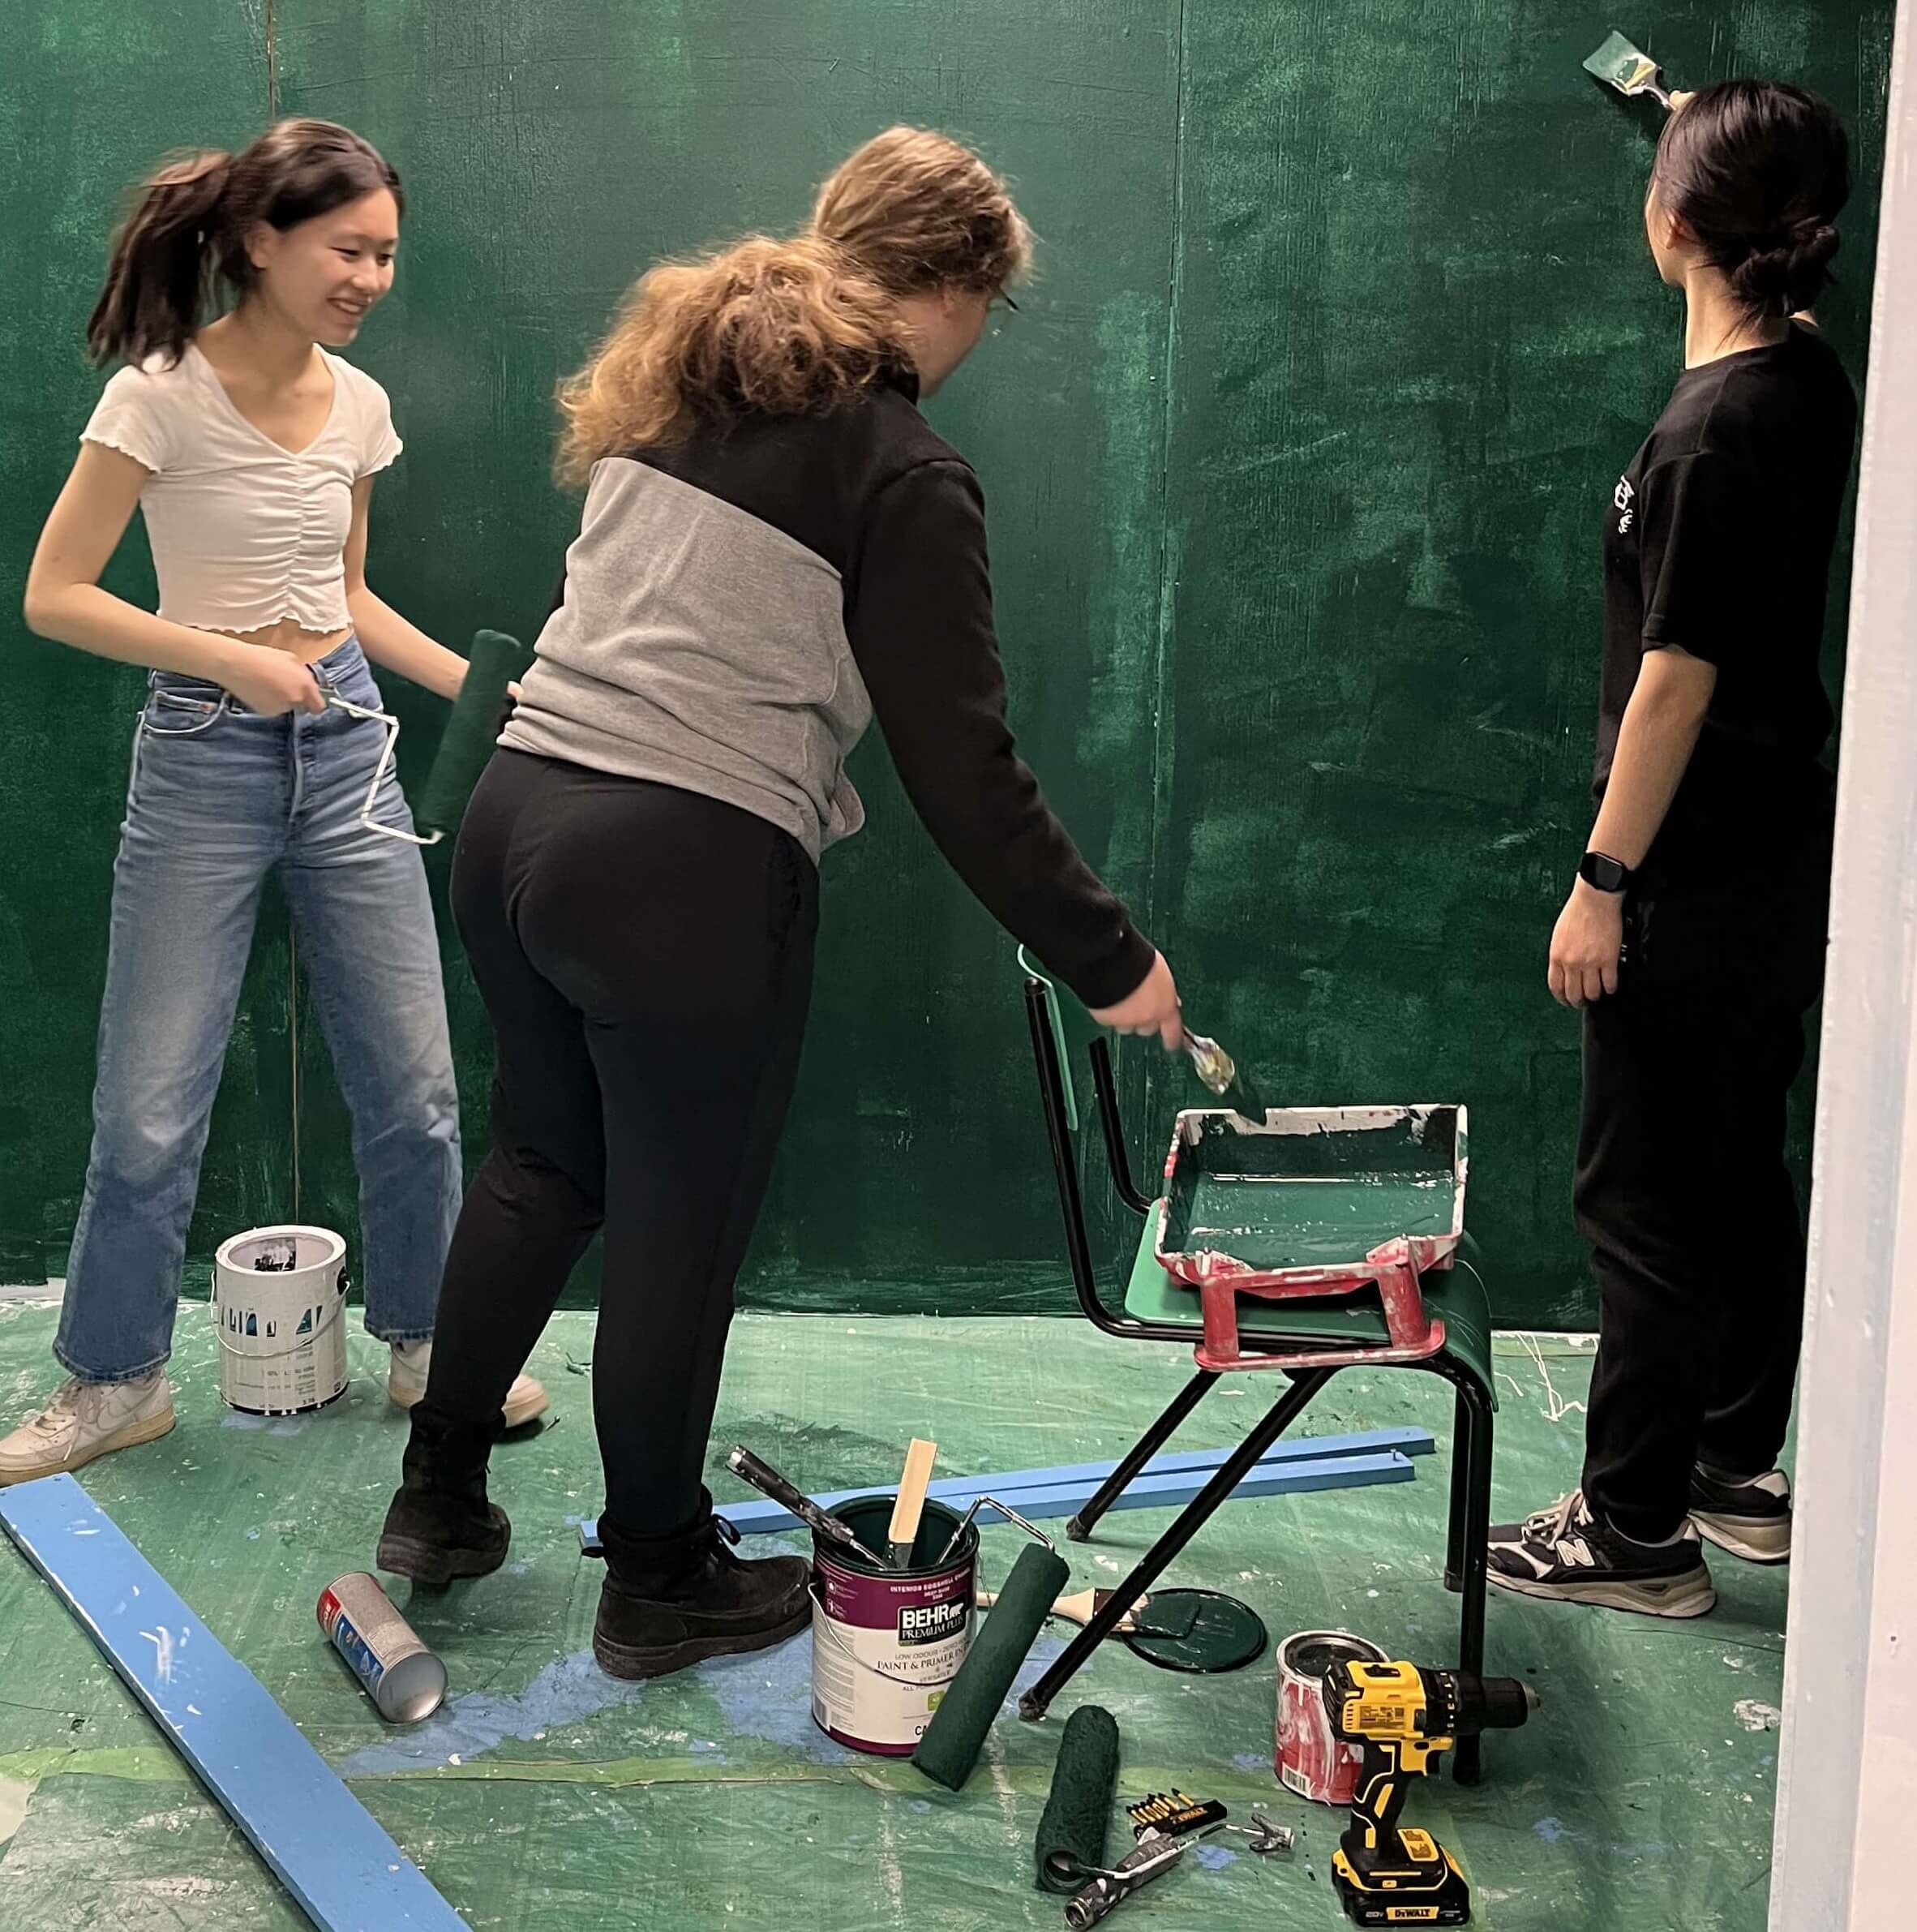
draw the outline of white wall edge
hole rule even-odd
[[[1772,1932],[1885,1932],[1911,1921],[1902,1855],[1917,1780],[1912,1647],[1917,1646],[1917,1306],[1897,1286],[1917,1291],[1917,125],[1916,0],[1899,0],[1894,41],[1854,567],[1814,1174],[1798,1471],[1799,1498],[1791,1580],[1769,1919]],[[1735,1254],[1728,1254],[1727,1291],[1735,1294]]]

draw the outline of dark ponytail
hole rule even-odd
[[[208,303],[210,263],[208,241],[231,177],[233,157],[221,150],[169,161],[143,184],[131,211],[112,241],[106,284],[88,323],[88,345],[94,361],[104,363],[122,354],[137,363],[159,350],[176,363]]]
[[[1780,84],[1734,79],[1700,90],[1666,123],[1652,182],[1663,212],[1683,221],[1704,247],[1711,265],[1722,270],[1751,320],[1784,316],[1810,307],[1830,281],[1829,264],[1840,244],[1834,223],[1850,191],[1848,144],[1842,126],[1829,104],[1800,88]]]
[[[344,127],[314,119],[289,119],[275,124],[238,156],[209,151],[172,159],[142,184],[111,245],[106,282],[88,326],[88,349],[96,363],[122,358],[138,365],[156,354],[176,365],[224,284],[242,297],[257,278],[247,243],[252,230],[262,221],[282,232],[383,189],[392,193],[403,215],[404,197],[397,174],[370,144]]]

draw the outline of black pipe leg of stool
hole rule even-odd
[[[1087,1503],[1066,1525],[1067,1538],[1076,1542],[1087,1540],[1094,1527],[1149,1461],[1157,1453],[1219,1378],[1216,1372],[1199,1370],[1125,1456]]]
[[[1455,1392],[1453,1438],[1450,1461],[1450,1501],[1444,1578],[1446,1589],[1455,1593],[1463,1590],[1465,1574],[1465,1551],[1472,1465],[1472,1408],[1461,1387]]]
[[[1490,1512],[1494,1420],[1490,1392],[1473,1382],[1460,1390],[1471,1408],[1469,1470],[1460,1624],[1460,1668],[1468,1673],[1483,1674]],[[1482,1776],[1481,1741],[1476,1737],[1460,1741],[1453,1774],[1460,1784],[1474,1786]]]
[[[1270,1448],[1315,1397],[1337,1370],[1316,1368],[1295,1372],[1293,1385],[1272,1407],[1113,1591],[1110,1598],[1019,1701],[1019,1715],[1028,1722],[1042,1719],[1054,1697],[1098,1649],[1139,1596],[1143,1595]]]

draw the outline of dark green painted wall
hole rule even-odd
[[[1583,827],[1598,642],[1596,542],[1601,504],[1675,371],[1679,312],[1645,264],[1637,214],[1651,123],[1589,82],[1577,63],[1613,24],[1653,45],[1681,80],[1772,70],[1825,90],[1858,131],[1863,165],[1829,326],[1861,370],[1891,5],[1653,6],[1616,20],[1503,0],[1323,7],[1293,0],[980,0],[958,9],[888,0],[24,0],[0,91],[1,609],[14,610],[31,544],[94,389],[77,349],[115,190],[169,144],[238,140],[277,107],[345,120],[383,145],[406,176],[412,205],[398,286],[357,353],[390,389],[409,451],[376,500],[371,574],[392,602],[456,645],[481,624],[536,629],[574,513],[545,481],[554,380],[581,357],[630,277],[654,255],[801,217],[811,184],[863,137],[897,118],[949,127],[1011,174],[1043,243],[1038,287],[932,410],[986,483],[1001,616],[1023,742],[1066,817],[1174,959],[1193,1017],[1298,1102],[1460,1098],[1474,1110],[1473,1213],[1508,1320],[1584,1322],[1590,1301],[1564,1208],[1576,1080],[1576,1026],[1542,992],[1542,951]],[[1017,994],[1002,939],[937,866],[873,743],[860,755],[872,827],[830,860],[820,993],[800,1098],[752,1276],[761,1303],[953,1310],[1060,1306],[1063,1278]],[[0,1097],[0,1273],[58,1272],[79,1190],[112,851],[137,678],[23,638],[11,617],[6,755],[0,760],[0,996],[15,1018]],[[302,1213],[350,1226],[354,1191],[345,1118],[314,1030],[293,1020],[284,919],[264,925],[216,1123],[194,1246],[294,1209],[292,1091],[298,1059]],[[472,1146],[482,1142],[487,1045],[477,998],[452,947],[448,967]],[[1177,1069],[1137,1061],[1128,1093],[1156,1121],[1192,1090]],[[393,693],[416,775],[438,728],[433,700]],[[114,581],[135,595],[148,582],[136,538]]]

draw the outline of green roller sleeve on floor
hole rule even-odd
[[[1119,1732],[1110,1711],[1095,1705],[1078,1707],[1069,1716],[1061,1739],[1050,1792],[1039,1827],[1035,1846],[1037,1889],[1061,1895],[1077,1891],[1084,1883],[1084,1870],[1103,1866],[1109,1817],[1118,1770]]]
[[[1070,1569],[1064,1559],[1033,1543],[1022,1551],[974,1643],[927,1728],[911,1761],[925,1775],[952,1791],[960,1790],[975,1766],[983,1742]]]
[[[507,685],[522,678],[534,663],[534,651],[505,633],[482,629],[475,634],[464,685],[454,703],[431,771],[414,805],[416,822],[428,830],[453,831],[458,826],[471,794],[491,755],[508,702]]]

